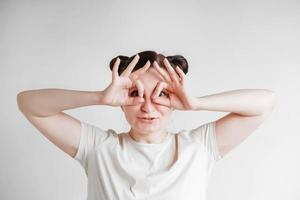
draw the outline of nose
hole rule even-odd
[[[145,112],[150,113],[154,111],[155,109],[154,105],[151,100],[152,99],[146,98],[145,97],[145,101],[142,103],[141,110]]]

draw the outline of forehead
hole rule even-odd
[[[139,79],[144,83],[156,83],[160,81],[163,81],[164,79],[160,73],[153,67],[150,67],[148,70],[141,75],[140,74]]]
[[[140,79],[143,84],[146,90],[146,86],[153,87],[154,85],[154,88],[159,81],[164,81],[163,77],[161,75],[154,67],[150,67],[146,72],[139,76],[139,81]]]

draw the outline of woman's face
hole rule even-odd
[[[140,75],[139,79],[142,83],[144,88],[144,95],[143,93],[144,102],[137,105],[123,106],[122,105],[122,109],[128,122],[133,130],[138,132],[142,134],[148,134],[153,132],[165,130],[168,120],[173,110],[172,108],[153,102],[151,98],[153,94],[158,83],[163,80],[162,76],[157,72],[155,68],[150,67],[147,72]],[[133,97],[135,96],[138,97],[138,88],[134,87],[129,90],[129,95]],[[167,92],[164,88],[159,94],[158,98],[169,98]],[[142,118],[155,118],[151,120]]]

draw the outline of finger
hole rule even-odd
[[[157,98],[162,90],[167,87],[167,84],[166,83],[161,81],[161,82],[158,83],[152,96],[152,98]]]
[[[118,57],[114,63],[113,68],[113,70],[112,77],[114,81],[119,75],[118,74],[118,70],[120,62],[120,60]]]
[[[170,108],[171,107],[171,103],[170,99],[166,98],[156,98],[152,100],[154,103],[162,105]]]
[[[126,105],[137,105],[145,101],[144,100],[144,99],[140,97],[129,97]]]
[[[124,76],[129,76],[129,75],[134,68],[136,64],[137,64],[139,59],[139,55],[137,53],[136,56],[134,58],[123,72],[121,75]]]
[[[129,79],[125,79],[123,83],[123,86],[128,89],[132,87],[133,87],[134,83]]]
[[[163,61],[167,69],[167,70],[169,73],[172,80],[172,81],[177,82],[179,81],[179,78],[177,74],[169,62],[167,58],[166,57]]]
[[[141,81],[140,80],[136,80],[135,83],[138,90],[138,93],[139,97],[143,98],[144,91],[144,87]]]
[[[185,81],[185,74],[179,66],[176,66],[176,70],[178,73],[180,77],[182,83],[186,82]]]
[[[168,82],[171,82],[171,79],[168,73],[158,65],[156,61],[155,62],[154,60],[153,65],[155,68],[161,75],[164,79],[165,80]]]
[[[130,74],[130,79],[131,77],[134,81],[135,80],[142,74],[146,72],[151,65],[150,61],[148,60],[146,64],[141,68],[134,72]]]

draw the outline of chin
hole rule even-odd
[[[159,130],[161,129],[157,127],[149,127],[144,126],[136,128],[137,131],[146,135],[146,134],[150,134]]]

